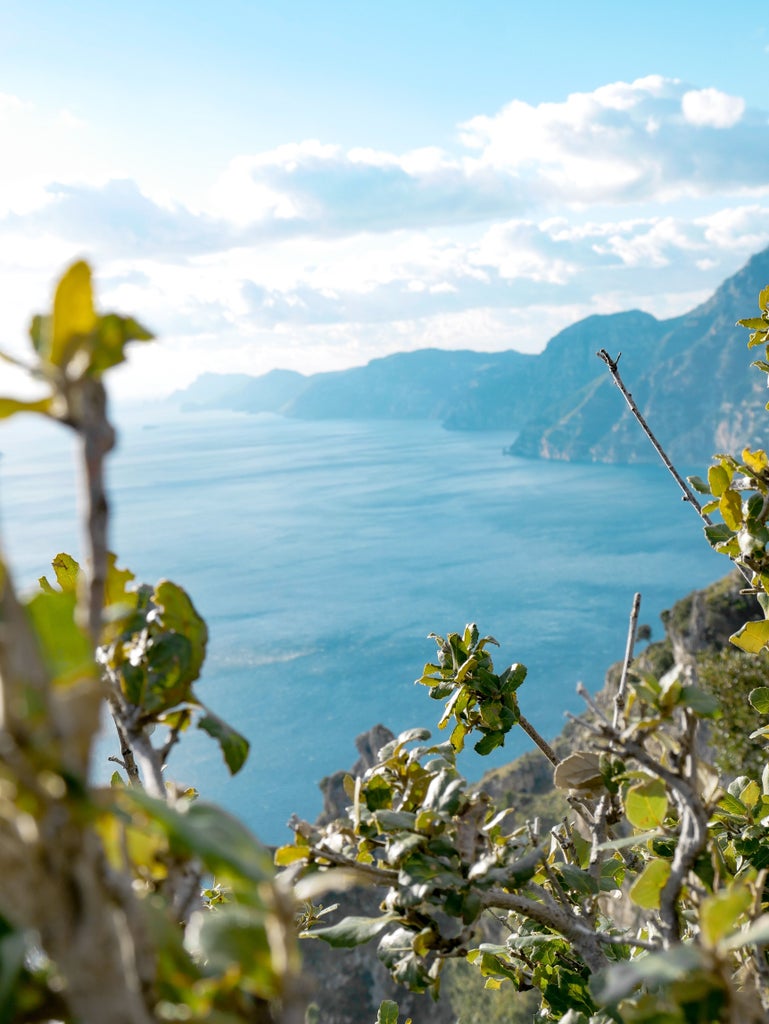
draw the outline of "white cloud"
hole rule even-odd
[[[769,124],[766,113],[747,110],[739,98],[655,75],[536,105],[515,100],[498,112],[466,121],[452,152],[429,144],[400,154],[369,147],[344,148],[311,140],[231,158],[207,192],[182,197],[167,183],[119,175],[119,168],[92,167],[89,127],[64,111],[43,112],[15,97],[0,96],[0,147],[15,139],[15,152],[0,168],[0,277],[6,338],[23,336],[29,313],[44,306],[56,271],[77,255],[95,260],[104,307],[134,313],[166,339],[135,356],[137,370],[121,371],[122,387],[137,387],[155,372],[159,389],[177,386],[203,369],[262,371],[275,364],[314,371],[366,360],[392,350],[433,346],[537,350],[557,330],[583,315],[641,306],[659,317],[682,313],[769,241]],[[57,145],[47,162],[39,144],[46,130]]]
[[[684,117],[688,123],[700,127],[710,127],[720,129],[732,128],[741,120],[745,110],[745,103],[742,98],[729,95],[713,88],[704,89],[687,91],[682,97],[681,106]]]

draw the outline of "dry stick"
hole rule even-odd
[[[621,392],[632,414],[655,449],[663,463],[675,480],[683,493],[683,500],[688,502],[693,507],[700,518],[707,526],[712,526],[713,522],[705,512],[694,494],[675,468],[667,454],[657,439],[640,411],[631,394],[626,388],[617,368],[621,353],[619,353],[616,360],[612,359],[605,349],[600,349],[596,354],[608,367],[613,380]],[[751,576],[738,560],[731,558],[746,581],[752,586]]]
[[[635,640],[641,600],[641,594],[637,592],[634,596],[629,623],[626,648],[619,685],[614,700],[614,706],[613,725],[614,729],[618,729],[625,709],[626,701],[626,689],[630,664],[633,658]]]
[[[519,712],[518,723],[553,765],[557,766],[560,760],[553,749],[539,733],[533,725],[527,720],[523,714]]]
[[[633,415],[652,444],[666,467],[678,484],[684,495],[684,500],[689,502],[706,525],[713,525],[709,516],[703,510],[699,502],[689,487],[677,471],[641,413],[632,396],[625,386],[617,368],[621,352],[614,361],[605,349],[601,349],[595,354],[607,364],[612,378],[624,397]]]

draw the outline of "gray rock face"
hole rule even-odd
[[[769,248],[753,257],[741,271],[725,282],[709,300],[686,315],[662,321],[638,310],[584,319],[554,336],[538,356],[509,351],[490,353],[428,349],[391,355],[349,370],[308,376],[277,370],[260,377],[206,374],[174,399],[185,409],[223,408],[251,412],[276,412],[301,419],[436,419],[452,430],[508,430],[519,433],[509,450],[513,455],[570,461],[635,463],[655,461],[656,455],[632,417],[596,352],[604,347],[614,359],[622,352],[619,368],[628,389],[672,458],[685,465],[706,463],[713,452],[758,445],[766,434],[766,390],[761,374],[750,368],[751,356],[746,347],[747,332],[735,326],[737,319],[755,315],[757,294],[769,281]]]

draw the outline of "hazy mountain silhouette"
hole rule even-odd
[[[683,316],[661,321],[640,310],[587,318],[556,334],[538,356],[509,351],[494,353],[429,349],[391,355],[349,370],[305,376],[289,371],[273,371],[263,376],[205,374],[176,397],[184,409],[219,408],[253,412],[275,412],[303,419],[438,419],[449,429],[470,430],[508,429],[519,434],[510,448],[511,454],[552,459],[613,462],[651,462],[657,457],[640,431],[596,352],[603,347],[616,359],[626,385],[672,457],[684,463],[708,461],[712,452],[760,444],[765,434],[767,392],[762,375],[750,365],[746,331],[734,325],[739,318],[757,315],[757,294],[769,281],[769,248],[753,257],[743,269],[723,283],[709,300]]]

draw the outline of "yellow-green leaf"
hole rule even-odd
[[[77,589],[78,578],[80,569],[79,565],[75,559],[67,553],[61,552],[52,561],[52,566],[61,590],[66,593],[75,593]]]
[[[274,864],[278,867],[284,867],[297,861],[307,859],[308,851],[308,847],[300,847],[290,844],[277,848],[274,855]]]
[[[658,779],[651,779],[647,782],[642,782],[630,788],[625,796],[625,805],[626,815],[631,824],[640,829],[647,830],[659,827],[663,822],[666,816],[668,808],[668,799],[665,787],[662,781]]]
[[[35,630],[43,659],[55,686],[65,686],[91,679],[97,675],[90,640],[77,623],[75,593],[54,591],[37,593],[26,605],[29,618]]]
[[[0,419],[4,419],[20,412],[36,412],[46,414],[49,412],[52,404],[52,398],[48,397],[42,399],[25,401],[8,398],[0,398]]]
[[[749,702],[760,714],[769,714],[769,687],[763,687],[758,687],[752,690],[749,695]]]
[[[709,468],[708,473],[708,483],[712,494],[716,497],[720,497],[728,487],[730,482],[730,476],[726,470],[722,465],[714,465]]]
[[[769,467],[769,460],[765,451],[761,449],[752,452],[749,448],[745,448],[742,454],[742,458],[745,465],[753,472],[758,474],[765,470]]]
[[[761,620],[748,622],[729,638],[731,643],[749,653],[757,654],[769,644],[769,620]]]
[[[736,531],[742,526],[743,517],[742,514],[742,503],[739,494],[730,488],[727,488],[720,497],[719,508],[724,521],[729,528]]]
[[[634,883],[629,892],[630,899],[638,906],[647,909],[655,909],[660,907],[660,895],[671,873],[671,867],[670,862],[660,859],[656,859],[649,862],[642,873]]]
[[[105,606],[127,604],[135,604],[136,598],[135,591],[128,591],[128,587],[135,579],[135,574],[127,569],[122,569],[117,566],[117,557],[114,553],[108,552],[108,559],[105,590]]]
[[[702,902],[700,909],[700,922],[702,938],[706,945],[713,946],[723,937],[733,931],[739,918],[752,905],[752,896],[747,886],[737,883],[728,890],[706,897]]]
[[[758,784],[755,780],[751,780],[742,790],[739,795],[740,800],[748,809],[752,810],[757,804],[761,796],[761,790]]]
[[[88,336],[96,327],[97,319],[94,307],[90,266],[82,260],[71,266],[59,281],[54,298],[53,315],[49,353],[44,353],[52,364],[61,367],[65,366],[78,346],[78,342]]]
[[[190,645],[190,660],[186,674],[187,682],[193,682],[198,678],[205,657],[208,635],[206,623],[198,613],[188,595],[182,588],[168,580],[162,580],[156,585],[153,595],[153,600],[160,610],[163,627],[187,638]]]

